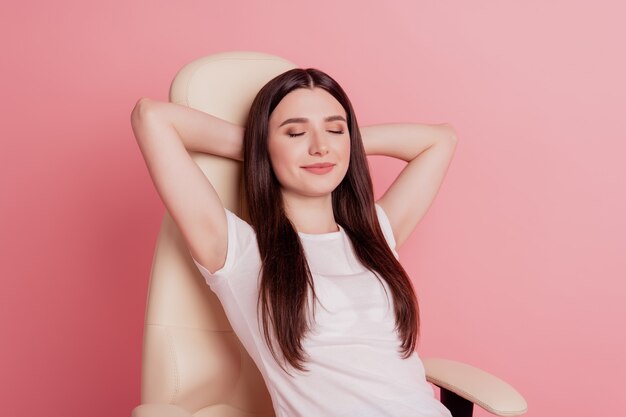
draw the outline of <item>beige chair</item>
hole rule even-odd
[[[212,292],[195,266],[181,234],[170,216],[165,213],[153,260],[145,320],[142,363],[141,404],[133,410],[132,417],[255,417],[274,416],[271,399],[260,373],[232,330],[218,299]],[[273,77],[296,66],[285,59],[263,53],[235,51],[215,54],[198,59],[184,66],[174,78],[170,91],[170,101],[201,110],[242,126],[253,99],[260,88]],[[508,384],[485,372],[463,364],[441,359],[423,359],[429,381],[441,388],[441,400],[453,413],[455,417],[471,416],[474,403],[496,415],[509,416],[524,414],[527,407],[524,398]],[[194,152],[193,157],[216,189],[225,207],[247,220],[242,189],[241,162]]]

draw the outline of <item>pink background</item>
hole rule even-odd
[[[164,208],[151,182],[130,127],[130,111],[140,96],[166,100],[170,82],[180,67],[197,57],[229,50],[254,50],[280,55],[304,67],[319,67],[334,76],[351,96],[361,125],[388,122],[453,123],[460,137],[456,155],[436,201],[399,255],[418,288],[424,325],[419,350],[421,356],[446,357],[478,366],[512,383],[529,401],[528,416],[604,416],[624,412],[623,382],[626,372],[624,327],[626,279],[626,111],[625,9],[621,2],[539,1],[417,1],[365,2],[356,1],[184,2],[111,0],[107,2],[64,1],[6,4],[0,17],[2,149],[0,153],[0,264],[2,268],[0,295],[0,411],[1,415],[128,416],[140,400],[140,362],[144,311],[153,250]],[[378,197],[402,167],[399,162],[376,156],[371,159]]]

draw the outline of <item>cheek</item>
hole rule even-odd
[[[268,157],[272,166],[274,166],[281,158],[280,152],[280,148],[278,147],[270,140],[268,143],[267,153],[268,151]]]
[[[343,145],[341,151],[346,160],[349,161],[350,155],[350,150],[351,152],[350,146],[350,142],[348,139]]]
[[[278,149],[275,149],[271,151],[269,155],[270,159],[271,162],[274,167],[278,167],[281,165],[285,158],[284,157],[284,153],[282,152]]]
[[[280,178],[284,177],[289,172],[291,164],[291,157],[289,153],[284,149],[277,148],[279,149],[272,149],[269,156],[271,165],[277,177]]]

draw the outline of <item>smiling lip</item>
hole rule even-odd
[[[329,172],[333,169],[334,165],[335,164],[327,163],[318,163],[309,165],[301,167],[312,173],[320,175],[325,174]]]

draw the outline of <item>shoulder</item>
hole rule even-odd
[[[391,224],[387,215],[382,206],[377,203],[375,203],[376,212],[381,229],[390,248],[395,257],[398,258],[398,255],[395,249],[396,243]]]
[[[256,253],[258,259],[258,248],[256,238],[256,234],[252,226],[233,212],[226,208],[224,208],[227,219],[227,249],[226,258],[223,266],[215,272],[211,272],[192,257],[194,262],[209,285],[214,286],[219,283],[225,281],[227,277],[244,265],[252,265],[252,262],[236,262],[242,257],[253,257]]]
[[[255,234],[253,227],[246,221],[230,210],[224,207],[225,212],[228,219],[229,224],[233,226],[237,232],[241,232],[242,234],[251,235]]]
[[[256,246],[257,242],[256,238],[256,234],[252,226],[247,222],[229,209],[224,208],[227,217],[228,227],[229,248],[238,255],[241,255],[245,250],[247,248],[252,245]]]

